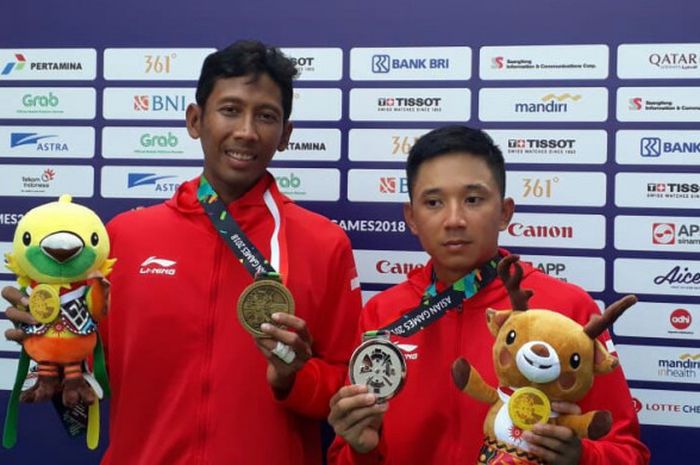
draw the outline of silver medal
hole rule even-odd
[[[406,363],[403,355],[397,346],[389,341],[389,333],[385,330],[372,335],[356,348],[352,355],[349,366],[349,376],[352,384],[367,385],[370,392],[377,396],[378,401],[387,400],[397,394],[404,384],[406,375]]]

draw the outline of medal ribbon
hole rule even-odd
[[[463,301],[470,298],[493,281],[497,276],[496,269],[501,256],[496,256],[478,269],[474,270],[457,281],[450,287],[439,293],[436,289],[436,280],[427,288],[420,305],[406,313],[396,320],[380,329],[390,331],[394,336],[405,337],[413,335],[436,321],[445,315],[448,310],[460,308]]]
[[[226,205],[220,198],[206,178],[202,174],[197,194],[198,199],[215,228],[228,246],[254,279],[259,275],[278,275],[276,270],[280,270],[281,277],[285,282],[288,275],[288,260],[286,242],[285,223],[279,204],[280,200],[268,189],[264,192],[263,199],[274,221],[274,228],[270,240],[271,257],[268,261],[247,236],[229,212]]]

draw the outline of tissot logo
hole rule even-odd
[[[557,238],[574,238],[574,230],[572,226],[539,225],[527,225],[519,222],[515,222],[510,224],[506,230],[508,234],[517,237]]]
[[[142,262],[139,269],[140,274],[164,275],[173,276],[176,274],[176,261],[151,256]]]
[[[559,149],[560,153],[571,152],[576,140],[576,139],[519,139],[508,139],[508,149],[515,149],[529,150],[538,149]],[[546,150],[546,153],[552,153],[552,150]]]
[[[389,260],[384,259],[377,261],[375,265],[376,271],[382,274],[398,274],[405,275],[415,269],[421,268],[425,265],[422,263],[398,262],[393,262]]]
[[[130,188],[147,185],[154,185],[158,186],[160,184],[159,181],[166,179],[177,178],[173,175],[163,175],[159,176],[154,173],[128,173],[128,188]]]
[[[649,63],[657,67],[669,69],[675,68],[682,69],[698,69],[698,55],[695,53],[651,53],[648,58]]]
[[[442,98],[438,97],[430,97],[426,98],[418,97],[389,97],[385,98],[379,98],[377,102],[379,107],[395,107],[399,108],[412,107],[434,107],[439,105]]]
[[[692,317],[689,311],[682,308],[678,308],[673,311],[670,315],[669,320],[672,326],[676,329],[680,330],[684,330],[688,328],[692,322]]]
[[[667,223],[654,223],[652,227],[652,241],[654,244],[665,245],[671,245],[675,244],[675,224]]]
[[[700,192],[700,184],[692,183],[647,183],[647,193],[667,194],[695,194]]]

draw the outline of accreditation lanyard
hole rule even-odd
[[[461,307],[463,301],[472,297],[489,284],[497,277],[497,266],[501,256],[496,256],[481,267],[474,270],[455,282],[452,286],[438,293],[436,287],[437,280],[434,275],[432,284],[426,290],[420,305],[406,313],[393,322],[385,326],[380,330],[390,331],[394,336],[405,337],[413,335],[443,317],[449,310]]]
[[[198,199],[215,228],[228,246],[253,278],[265,275],[275,275],[278,269],[284,284],[288,275],[288,263],[284,215],[282,215],[280,206],[281,201],[279,192],[272,193],[269,187],[263,195],[263,200],[274,221],[274,228],[270,240],[271,259],[267,260],[247,236],[229,212],[226,204],[222,201],[206,178],[202,174],[197,194]]]

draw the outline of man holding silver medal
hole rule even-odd
[[[267,167],[275,152],[285,150],[291,134],[292,80],[297,73],[293,63],[278,50],[255,41],[241,41],[206,57],[197,87],[196,102],[187,108],[186,121],[190,136],[200,139],[204,154],[203,175],[181,185],[174,197],[162,204],[121,214],[108,224],[113,256],[118,260],[111,277],[110,306],[106,324],[100,330],[105,342],[112,394],[110,409],[110,442],[102,465],[270,464],[320,465],[322,461],[320,421],[328,415],[330,397],[343,385],[361,305],[360,289],[350,243],[345,233],[328,219],[302,208],[281,193]],[[16,289],[5,289],[2,294],[13,306],[6,313],[12,320],[26,319],[27,314],[16,309],[23,298]],[[6,337],[21,341],[21,331],[11,330]]]
[[[490,386],[497,385],[492,356],[493,337],[489,331],[484,310],[512,308],[508,293],[496,272],[498,262],[510,253],[498,246],[498,234],[508,226],[514,211],[513,199],[505,197],[505,162],[499,149],[485,132],[461,126],[450,126],[433,130],[420,138],[410,150],[406,167],[410,202],[403,207],[407,223],[431,258],[426,266],[409,273],[407,280],[372,297],[361,313],[360,328],[366,341],[357,348],[350,365],[350,377],[357,383],[342,387],[332,399],[329,421],[338,436],[329,451],[329,465],[441,465],[477,463],[484,433],[483,423],[490,406],[466,396],[453,384],[452,363],[460,357],[467,358]],[[555,401],[551,408],[558,413],[578,413],[596,408],[611,411],[613,422],[610,433],[598,441],[579,440],[568,427],[542,423],[522,433],[536,459],[554,465],[594,464],[599,465],[648,464],[649,452],[639,439],[639,427],[628,386],[620,369],[599,378],[579,405]],[[548,308],[585,324],[591,316],[600,313],[592,298],[582,289],[549,276],[523,262],[522,288],[533,289],[532,308]],[[402,374],[399,361],[391,362],[389,343],[404,352],[406,372]],[[385,341],[373,342],[377,330],[384,335]]]

